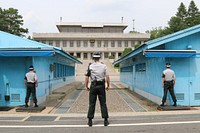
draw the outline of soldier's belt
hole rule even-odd
[[[102,85],[105,84],[105,81],[93,81],[92,84],[98,85]]]

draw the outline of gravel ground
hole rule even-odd
[[[119,94],[115,89],[110,89],[112,90],[106,91],[107,105],[109,113],[110,112],[133,112],[133,111],[129,106],[127,103]],[[132,91],[131,91],[127,89],[123,89],[125,88],[122,84],[118,83],[114,85],[116,86],[123,91],[126,95],[131,97],[133,101],[135,101],[148,111],[157,111],[157,105],[148,100]],[[83,90],[79,96],[72,105],[68,111],[68,113],[87,113],[89,104],[89,91]],[[96,108],[96,112],[100,114],[100,110],[99,101],[97,97]]]
[[[132,112],[131,108],[127,105],[127,104],[119,95],[116,91],[111,89],[112,90],[106,91],[107,105],[109,113],[110,112]],[[72,106],[68,111],[68,113],[87,113],[88,109],[89,99],[89,92],[84,90],[83,90],[79,97],[76,100],[73,104]],[[96,112],[98,113],[100,112],[100,108],[98,99],[97,98],[96,107]]]

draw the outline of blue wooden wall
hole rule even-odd
[[[177,81],[175,87],[175,93],[177,97],[178,104],[182,105],[191,106],[200,106],[200,89],[199,85],[200,81],[200,58],[199,54],[200,46],[200,32],[194,34],[163,44],[162,47],[163,49],[172,50],[187,50],[188,48],[192,48],[192,50],[197,50],[197,54],[195,57],[187,58],[147,58],[141,53],[138,54],[128,59],[127,59],[120,63],[120,80],[128,86],[133,90],[139,93],[145,97],[159,104],[161,101],[163,94],[163,90],[161,82],[161,78],[162,72],[165,68],[165,63],[170,62],[172,66],[171,68],[176,72]],[[170,96],[168,95],[169,102],[170,101],[172,105],[173,103]],[[128,69],[132,68],[132,70]]]

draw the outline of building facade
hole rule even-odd
[[[169,62],[171,65],[172,70],[174,70],[176,75],[176,82],[174,90],[177,98],[177,104],[187,106],[200,106],[200,89],[199,85],[200,81],[200,35],[200,25],[192,27],[160,38],[151,41],[145,42],[140,48],[136,49],[127,55],[116,61],[112,64],[120,64],[120,81],[139,94],[156,103],[160,105],[163,94],[162,81],[161,83],[162,72],[165,68],[165,64]],[[168,99],[168,103],[174,104],[169,95]]]
[[[130,48],[135,49],[135,46],[138,45],[142,44],[151,37],[150,36],[149,34],[139,33],[124,33],[125,28],[126,30],[127,25],[122,23],[110,23],[112,24],[106,23],[70,23],[60,22],[55,26],[57,26],[59,33],[33,33],[33,39],[39,42],[40,42],[53,46],[62,48],[63,50],[67,52],[71,55],[77,57],[77,58],[82,60],[91,58],[91,54],[95,51],[99,51],[102,53],[102,57],[103,59],[108,58],[110,57],[115,59],[115,60],[119,59],[122,53],[125,48]]]

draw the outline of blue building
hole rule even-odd
[[[35,69],[38,76],[38,82],[39,82],[37,90],[37,96],[39,104],[45,101],[46,98],[53,90],[58,88],[75,80],[75,63],[83,63],[58,48],[26,39],[16,36],[0,31],[0,106],[14,106],[23,105],[24,103],[26,92],[26,88],[24,82],[25,73],[29,71],[29,65],[33,65]]]
[[[160,105],[163,94],[163,91],[161,79],[162,72],[165,68],[165,63],[170,62],[171,64],[171,68],[175,71],[177,80],[175,87],[175,93],[177,98],[177,102],[179,105],[192,106],[199,106],[200,104],[200,69],[200,25],[198,25],[169,35],[168,35],[145,43],[141,46],[120,59],[114,62],[113,64],[120,64],[120,81],[132,90],[154,102]],[[168,102],[172,103],[169,95]]]

